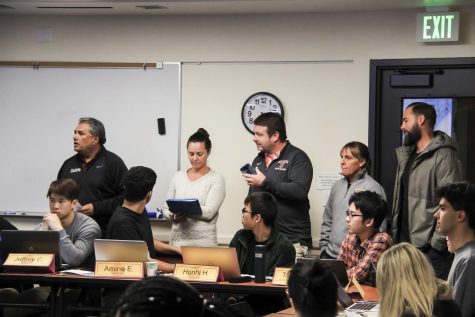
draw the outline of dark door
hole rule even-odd
[[[449,133],[456,141],[463,167],[465,178],[474,182],[475,177],[475,58],[456,58],[452,59],[420,59],[398,60],[371,60],[370,65],[370,107],[369,130],[369,146],[373,161],[373,177],[380,182],[387,192],[390,206],[392,201],[396,163],[395,148],[401,145],[402,137],[400,128],[404,102],[408,99],[425,99],[426,102],[435,104],[442,99],[448,99],[449,106],[448,125]]]

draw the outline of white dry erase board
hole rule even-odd
[[[143,165],[152,168],[159,175],[149,207],[160,207],[165,200],[169,181],[178,168],[181,91],[181,63],[146,64],[158,67],[130,67],[124,64],[88,67],[88,63],[79,66],[61,66],[17,67],[6,67],[0,62],[0,214],[11,212],[28,215],[49,210],[46,194],[50,182],[54,180],[63,161],[73,155],[73,131],[79,118],[84,116],[95,117],[105,124],[107,142],[104,147],[120,156],[128,167]],[[158,135],[157,118],[165,118],[166,135]]]

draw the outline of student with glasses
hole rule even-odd
[[[382,253],[390,247],[392,243],[391,237],[386,233],[378,230],[387,213],[387,207],[386,203],[381,196],[374,192],[368,191],[353,193],[349,200],[349,207],[346,215],[346,219],[348,232],[342,244],[338,259],[344,262],[347,268],[347,274],[350,282],[354,277],[358,282],[374,286],[376,274],[376,265]]]
[[[266,264],[265,269],[266,275],[273,275],[275,267],[291,267],[295,262],[295,258],[296,252],[291,242],[282,234],[275,229],[274,224],[277,212],[277,207],[275,199],[271,194],[264,192],[256,192],[247,196],[244,202],[245,207],[242,210],[242,220],[243,228],[237,232],[230,243],[230,247],[235,247],[237,252],[239,262],[242,273],[254,275],[254,254],[256,245],[266,245]]]
[[[244,274],[255,275],[255,251],[256,245],[265,245],[265,275],[272,276],[276,267],[292,267],[295,262],[296,255],[296,251],[292,243],[287,237],[278,231],[274,225],[277,212],[277,204],[274,196],[266,192],[255,192],[250,194],[246,197],[242,211],[242,220],[243,228],[237,232],[230,243],[230,248],[235,246],[241,271]],[[245,296],[237,295],[234,300],[246,300],[257,315],[266,315],[287,308],[288,304],[287,299],[279,295],[251,295]]]

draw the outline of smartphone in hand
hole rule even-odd
[[[252,167],[249,163],[240,168],[241,173],[246,174],[257,174],[257,173],[254,167]]]

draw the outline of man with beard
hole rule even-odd
[[[447,249],[446,240],[439,232],[435,231],[435,227],[433,215],[438,209],[438,200],[435,192],[436,188],[462,179],[461,167],[456,148],[450,137],[441,131],[434,131],[436,119],[436,112],[431,105],[421,102],[416,102],[409,105],[404,112],[401,128],[404,134],[404,145],[396,150],[398,165],[396,175],[393,200],[391,233],[395,242],[408,242],[417,247],[428,256],[437,276],[443,279],[447,279],[452,259]]]

